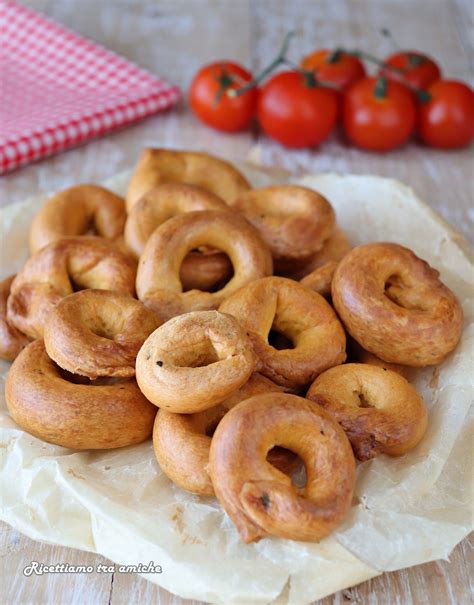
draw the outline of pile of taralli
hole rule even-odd
[[[140,443],[153,435],[154,452],[163,472],[178,486],[201,496],[216,496],[246,543],[271,535],[297,540],[317,541],[331,533],[343,520],[352,502],[357,460],[366,461],[379,455],[400,456],[419,444],[427,427],[427,407],[408,379],[412,368],[438,364],[456,347],[461,335],[463,316],[457,297],[440,281],[438,272],[408,249],[395,243],[371,242],[352,249],[328,200],[314,190],[292,184],[252,189],[242,174],[227,162],[203,153],[148,149],[143,152],[131,180],[126,200],[97,185],[78,185],[52,196],[37,213],[30,230],[31,256],[19,273],[0,284],[0,357],[13,361],[6,383],[6,399],[11,416],[22,429],[43,440],[72,449],[110,449]]]

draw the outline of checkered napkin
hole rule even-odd
[[[61,151],[172,106],[180,97],[179,89],[173,86],[100,46],[78,35],[35,12],[9,0],[0,0],[0,174]]]

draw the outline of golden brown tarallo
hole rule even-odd
[[[333,232],[335,223],[335,214],[329,202],[322,195],[308,188],[294,185],[279,185],[250,190],[239,197],[232,205],[236,209],[242,213],[254,226],[259,232],[271,251],[276,267],[280,260],[292,260],[310,257],[323,248],[324,244]]]
[[[337,268],[332,284],[332,297],[333,303],[346,328],[353,338],[365,349],[385,361],[410,366],[424,366],[438,364],[456,347],[462,331],[463,315],[461,305],[450,289],[445,286],[439,278],[439,273],[407,248],[393,243],[370,243],[356,248],[346,255]]]
[[[357,458],[364,461],[383,453],[393,456],[402,455],[417,445],[425,434],[427,423],[427,408],[422,398],[411,384],[400,375],[392,371],[366,364],[345,364],[329,370],[320,375],[311,386],[307,394],[308,398],[324,408],[342,426],[350,441]]]
[[[125,242],[135,258],[139,258],[142,253],[149,238],[155,229],[174,216],[188,212],[207,210],[216,210],[227,211],[228,207],[223,200],[216,195],[200,187],[178,183],[167,183],[155,187],[143,195],[130,210],[125,226]]]
[[[97,235],[116,242],[122,238],[125,224],[126,215],[124,199],[103,187],[91,184],[84,184],[71,187],[54,195],[48,199],[34,218],[30,232],[30,249],[33,254],[48,244],[64,237],[83,235]]]
[[[251,343],[244,330],[233,317],[214,311],[188,313],[171,319],[150,335],[141,348],[137,357],[136,368],[136,376],[140,388],[146,397],[156,405],[169,411],[181,413],[194,413],[213,407],[221,402],[246,383],[256,367],[257,359]]]
[[[248,181],[233,165],[221,159],[206,153],[191,151],[183,151],[167,149],[155,149],[149,148],[143,150],[129,184],[126,200],[127,210],[130,211],[133,205],[145,194],[151,189],[160,184],[175,182],[199,186],[215,194],[221,198],[228,204],[232,203],[237,197],[250,188]]]
[[[351,504],[355,478],[355,462],[349,441],[341,428],[323,408],[306,399],[283,393],[270,393],[255,396],[240,403],[227,413],[217,427],[211,443],[209,468],[216,496],[236,526],[242,540],[248,543],[269,535],[296,540],[318,541],[333,531],[343,520]],[[284,447],[298,455],[304,463],[306,471],[306,484],[303,488],[294,486],[291,479],[268,462],[267,454],[276,445]]]
[[[316,269],[300,280],[300,284],[316,292],[326,298],[330,298],[331,294],[331,288],[332,280],[338,265],[338,261],[329,261],[329,262],[317,269]]]
[[[299,388],[311,383],[318,374],[330,367],[344,362],[346,357],[345,348],[345,333],[334,311],[323,297],[298,283],[288,279],[279,277],[267,277],[251,283],[227,299],[220,307],[220,311],[234,315],[248,333],[260,362],[259,371],[278,384],[288,388]],[[269,343],[269,337],[275,331],[282,334],[289,340],[287,347],[279,350]]]
[[[116,291],[133,295],[135,291],[136,266],[134,261],[123,254],[113,243],[98,237],[79,236],[58,240],[41,249],[30,258],[11,284],[11,291],[8,301],[7,317],[9,322],[31,338],[42,338],[46,321],[52,309],[61,299],[79,289],[93,288]]]
[[[139,301],[126,294],[104,290],[87,289],[70,295],[62,299],[52,310],[47,320],[44,335],[45,346],[48,354],[60,367],[70,372],[94,379],[100,376],[119,377],[130,377],[135,375],[135,363],[138,352],[146,338],[162,323],[158,316]]]
[[[15,276],[11,275],[0,282],[0,358],[9,361],[13,361],[23,348],[30,342],[29,338],[13,326],[7,319],[7,302],[10,292],[10,288]]]
[[[208,210],[229,210],[224,201],[214,194],[200,187],[178,183],[166,183],[155,187],[143,196],[130,210],[125,227],[125,242],[128,249],[134,257],[138,259],[142,253],[149,238],[155,229],[172,217],[186,212]],[[215,250],[207,249],[192,251],[184,258],[180,271],[180,278],[185,291],[196,289],[207,291],[228,280],[232,274],[232,265],[226,254]]]
[[[354,339],[349,336],[347,340],[347,344],[348,358],[350,362],[373,365],[388,370],[398,373],[406,379],[409,380],[413,372],[413,368],[405,365],[387,362],[381,359],[372,353],[362,348]]]
[[[229,258],[225,253],[211,250],[204,249],[201,251],[195,250],[188,253],[184,259],[179,271],[179,275],[183,290],[185,292],[192,290],[211,291],[220,289],[229,281],[233,274],[233,267]]]
[[[211,211],[202,211],[183,214],[170,219],[156,229],[150,238],[140,259],[136,284],[138,296],[146,305],[156,310],[159,315],[167,319],[188,311],[216,309],[222,301],[243,286],[254,280],[272,273],[272,259],[268,248],[256,231],[243,217],[229,212]],[[184,292],[180,277],[180,268],[184,259],[189,252],[202,246],[208,246],[221,250],[227,254],[233,266],[234,275],[223,288],[214,292],[195,290]]]
[[[325,267],[328,263],[339,262],[352,248],[347,236],[343,230],[336,225],[332,233],[326,241],[321,249],[309,258],[298,260],[288,260],[286,263],[280,262],[278,274],[298,281],[318,269]]]
[[[142,442],[151,436],[156,409],[141,393],[134,379],[127,379],[111,384],[77,384],[75,375],[66,376],[48,356],[42,340],[36,340],[28,345],[15,360],[8,374],[5,391],[8,408],[13,419],[21,428],[44,441],[74,449],[106,449],[122,447]]]
[[[218,405],[207,410],[191,414],[176,414],[163,409],[159,410],[154,424],[153,441],[155,454],[162,470],[174,483],[186,490],[202,495],[214,495],[214,491],[208,471],[209,453],[212,435],[219,422],[229,410],[240,402],[258,394],[272,392],[281,392],[281,388],[260,374],[256,373],[250,377],[249,381]],[[277,447],[270,450],[268,457],[269,462],[287,474],[296,467],[297,457],[289,451]]]

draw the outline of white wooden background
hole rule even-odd
[[[437,58],[447,76],[472,81],[474,7],[468,0],[22,0],[29,5],[185,88],[199,65],[217,58],[232,58],[257,71],[274,56],[286,31],[296,29],[300,35],[291,48],[295,60],[315,47],[340,45],[359,46],[383,56],[393,49],[378,33],[381,27],[390,27],[400,47],[425,51]],[[15,203],[39,191],[53,191],[82,181],[97,182],[132,165],[142,147],[152,145],[203,149],[231,159],[258,158],[265,164],[283,167],[296,172],[325,171],[369,173],[398,178],[410,186],[439,213],[473,242],[473,150],[442,152],[411,144],[404,149],[387,154],[370,154],[347,148],[337,134],[319,150],[290,152],[250,131],[235,135],[218,134],[197,123],[183,102],[179,108],[73,150],[0,179],[0,205]],[[12,605],[78,603],[91,605],[141,603],[167,605],[189,604],[135,575],[108,574],[23,577],[21,570],[31,560],[91,565],[107,562],[102,557],[34,542],[4,525],[1,532],[2,601]],[[447,604],[463,605],[471,602],[470,570],[472,566],[472,547],[467,539],[453,551],[449,562],[436,562],[383,576],[321,601],[319,605],[361,603],[375,605]]]

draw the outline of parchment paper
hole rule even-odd
[[[249,605],[266,603],[305,604],[384,572],[447,557],[455,545],[469,533],[472,522],[472,421],[468,421],[472,392],[473,295],[472,291],[473,267],[462,240],[406,187],[392,180],[367,176],[310,175],[296,181],[320,191],[333,203],[340,225],[346,230],[354,244],[385,239],[407,245],[441,271],[442,278],[459,296],[465,312],[465,328],[460,346],[440,367],[417,370],[414,381],[429,406],[429,429],[423,441],[415,450],[400,458],[382,457],[359,465],[354,504],[345,523],[333,535],[316,545],[270,538],[248,546],[241,543],[231,522],[213,498],[200,498],[175,487],[161,471],[153,455],[151,442],[113,451],[79,453],[39,441],[18,428],[6,412],[2,388],[1,437],[2,519],[32,538],[95,552],[122,564],[145,564],[151,561],[162,566],[163,574],[145,574],[146,578],[181,596],[217,603]],[[20,268],[27,256],[27,234],[32,217],[47,196],[43,195],[1,210],[2,277]],[[241,166],[255,186],[277,181],[263,172]],[[123,194],[130,173],[117,176],[104,184]],[[1,364],[2,383],[10,364]]]

